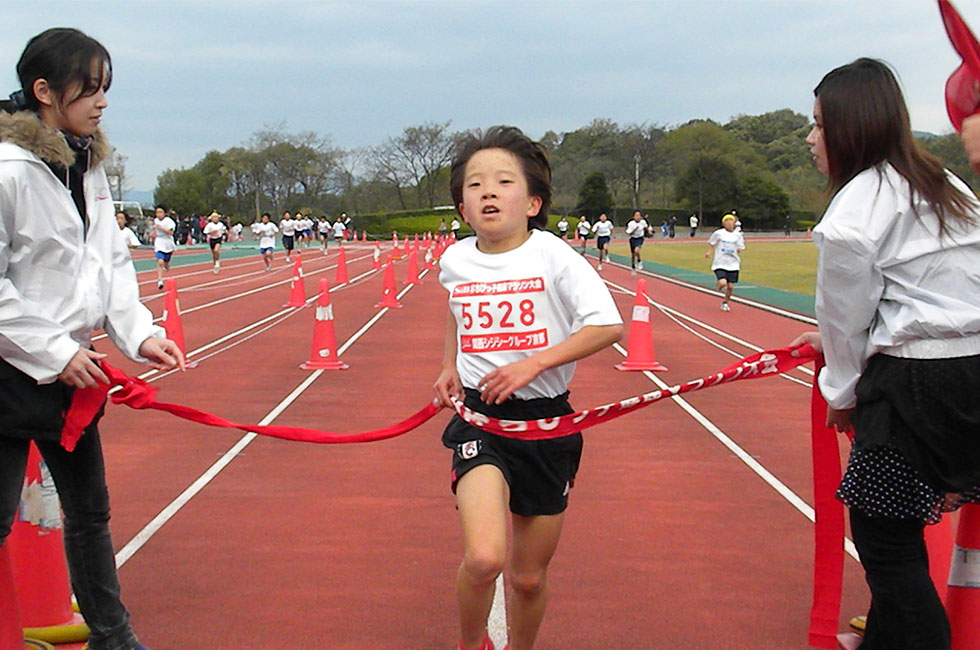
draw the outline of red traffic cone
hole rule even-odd
[[[379,270],[382,268],[381,259],[380,244],[376,240],[375,245],[373,252],[372,270]]]
[[[312,348],[310,358],[307,362],[303,363],[300,367],[307,370],[318,369],[345,369],[350,367],[338,359],[332,309],[329,293],[329,282],[325,279],[320,280],[320,291],[317,303]]]
[[[651,321],[651,307],[647,300],[646,293],[646,281],[643,277],[637,281],[636,297],[633,306],[630,329],[628,354],[626,360],[615,366],[616,370],[629,371],[649,370],[654,371],[666,371],[667,368],[655,360]]]
[[[411,250],[408,255],[407,272],[407,280],[406,284],[413,284],[418,285],[422,282],[419,276],[418,269],[417,254],[415,250]]]
[[[396,288],[394,271],[394,267],[392,263],[388,262],[385,267],[382,297],[380,302],[374,306],[377,308],[401,308],[402,306],[398,301],[396,297]]]
[[[8,545],[4,544],[0,549],[0,649],[19,649],[24,648],[24,637],[16,594]]]
[[[305,285],[302,271],[301,260],[298,255],[294,263],[294,270],[293,277],[290,284],[290,295],[289,300],[285,306],[292,307],[301,307],[305,305]]]
[[[952,632],[951,650],[975,650],[980,647],[980,627],[977,623],[980,619],[980,504],[967,504],[961,508],[956,538],[949,576],[946,600],[946,608]]]
[[[335,280],[335,284],[345,284],[349,282],[346,263],[346,255],[344,246],[341,244],[339,251]]]
[[[22,623],[25,627],[22,633],[33,639],[66,643],[82,642],[88,638],[89,630],[82,617],[73,610],[65,557],[59,501],[53,480],[33,443],[29,453],[18,519],[14,524],[5,544],[9,549],[13,576]]]
[[[367,241],[367,234],[366,230],[362,230],[361,233],[361,241]]]
[[[166,282],[165,304],[163,316],[163,325],[166,331],[168,338],[174,341],[182,352],[186,355],[186,351],[176,283],[175,279],[169,277]]]
[[[937,592],[941,601],[946,602],[947,585],[951,562],[951,556],[953,548],[953,529],[950,515],[945,515],[938,524],[924,526],[924,539],[928,556],[929,572]]]

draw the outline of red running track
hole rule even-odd
[[[454,647],[457,633],[453,583],[461,552],[461,536],[449,484],[449,452],[438,442],[449,412],[405,437],[366,445],[316,446],[257,438],[231,457],[229,463],[141,544],[127,546],[120,558],[124,597],[140,638],[154,649],[223,648],[435,649]],[[586,446],[562,541],[550,571],[551,603],[536,646],[543,649],[670,648],[805,648],[811,592],[813,523],[675,402],[665,402],[586,432]],[[333,288],[336,335],[349,370],[323,372],[274,419],[274,423],[352,431],[382,427],[412,413],[429,400],[439,367],[446,314],[445,295],[432,272],[400,299],[404,308],[388,311],[345,349],[344,344],[378,313],[382,274],[370,272],[370,247],[348,246],[348,272],[354,285]],[[103,425],[116,547],[120,550],[242,438],[241,432],[214,430],[157,413],[110,406]],[[199,368],[158,378],[162,401],[184,403],[241,421],[259,422],[312,374],[297,367],[309,357],[313,310],[300,308],[264,331],[251,330],[203,354]],[[808,387],[778,377],[691,393],[685,401],[806,502],[810,504]],[[193,350],[281,311],[288,295],[288,271],[280,256],[275,273],[262,273],[259,257],[228,260],[216,277],[207,264],[179,281],[187,349]],[[731,313],[718,312],[719,298],[652,279],[648,288],[653,300],[759,347],[782,347],[807,326],[786,318],[737,304]],[[675,383],[727,366],[734,359],[654,310],[655,342],[664,382]],[[572,387],[572,406],[583,408],[654,389],[646,375],[613,370],[623,354],[610,348],[580,363]],[[868,599],[858,564],[847,559],[842,619],[864,611]],[[311,298],[320,277],[334,278],[335,252],[304,254],[307,294]],[[601,274],[615,286],[635,287],[627,270],[608,264]],[[695,330],[742,356],[753,351],[696,325]],[[616,293],[621,313],[628,317],[634,296]],[[147,296],[156,292],[153,272],[140,274]],[[115,354],[109,360],[134,373],[138,369]],[[399,284],[405,281],[405,262],[396,265]],[[171,270],[173,276],[195,271],[192,266]],[[163,301],[149,300],[157,316]]]

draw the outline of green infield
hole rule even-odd
[[[810,240],[762,241],[748,237],[746,241],[746,250],[741,253],[740,281],[735,294],[813,316],[813,300],[816,275],[817,249]],[[665,275],[701,286],[714,288],[715,280],[710,268],[710,260],[704,257],[708,247],[705,239],[692,241],[678,240],[667,242],[650,241],[642,249],[645,270]],[[614,261],[629,264],[629,252],[627,243],[610,245],[610,251]]]

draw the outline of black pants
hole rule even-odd
[[[69,453],[57,442],[35,442],[44,459],[56,485],[64,515],[64,538],[71,584],[82,614],[91,630],[89,644],[90,650],[130,650],[139,644],[129,625],[130,616],[121,602],[113,549],[109,531],[109,503],[101,444],[97,428],[93,425],[82,436],[73,452]],[[30,440],[0,436],[0,546],[4,543],[10,531],[20,500]]]
[[[865,571],[872,598],[861,650],[950,650],[950,628],[946,614],[929,574],[928,558],[923,536],[923,523],[912,519],[900,519],[869,516],[852,507],[850,514],[852,535]]]

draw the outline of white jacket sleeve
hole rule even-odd
[[[816,311],[826,364],[818,379],[821,392],[829,406],[839,410],[853,407],[856,402],[855,387],[866,365],[870,331],[884,287],[883,276],[876,264],[874,243],[850,229],[843,234],[835,228],[827,228],[825,232],[814,232],[820,251],[817,278]]]
[[[21,294],[7,276],[11,252],[11,242],[14,219],[13,203],[0,187],[0,357],[42,384],[53,383],[79,349],[79,344],[73,340],[64,327],[46,316]]]

